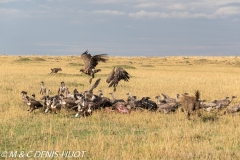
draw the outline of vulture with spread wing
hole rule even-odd
[[[121,67],[117,67],[115,70],[115,66],[112,71],[109,75],[109,76],[106,81],[108,83],[110,83],[109,87],[113,87],[112,86],[114,87],[114,93],[116,90],[116,88],[120,80],[123,80],[127,82],[129,81],[130,77],[127,71],[126,71]]]
[[[98,64],[98,62],[106,62],[107,60],[106,58],[107,54],[102,54],[91,56],[92,55],[88,53],[88,50],[83,53],[82,52],[81,58],[83,59],[85,66],[85,68],[84,69],[80,69],[80,71],[86,74],[91,76],[90,80],[89,81],[91,84],[93,77],[94,79],[94,74],[102,70],[100,69],[95,69],[95,68]]]

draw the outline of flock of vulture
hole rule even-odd
[[[37,101],[34,93],[30,98],[26,91],[22,91],[22,99],[24,103],[28,106],[28,110],[30,113],[36,109],[42,108],[45,113],[51,112],[54,113],[58,113],[63,108],[67,110],[76,112],[75,118],[79,116],[84,117],[91,115],[94,110],[104,110],[108,112],[112,111],[116,111],[120,113],[130,113],[134,110],[146,110],[154,112],[161,112],[167,114],[167,113],[176,112],[180,108],[185,114],[188,120],[191,115],[196,115],[200,116],[200,111],[201,109],[205,111],[210,112],[214,110],[219,110],[226,109],[225,113],[235,113],[240,111],[240,105],[229,106],[232,101],[237,96],[232,96],[231,98],[227,97],[221,100],[215,100],[211,102],[207,102],[200,99],[200,93],[197,89],[194,96],[191,96],[187,93],[181,94],[177,94],[175,98],[172,98],[164,94],[155,96],[156,101],[152,101],[150,97],[143,97],[139,99],[137,96],[133,96],[128,92],[125,99],[117,99],[114,97],[114,93],[110,93],[111,98],[104,96],[103,91],[99,89],[98,94],[94,94],[93,91],[100,83],[101,79],[99,77],[95,82],[89,90],[80,92],[75,88],[72,94],[63,81],[58,90],[58,94],[53,96],[50,95],[50,90],[46,88],[43,81],[41,83],[40,93],[44,96]],[[99,61],[100,62],[106,62],[106,54],[103,54],[92,56],[86,50],[81,56],[85,64],[85,68],[80,70],[82,72],[86,74],[91,76],[89,81],[91,85],[91,83],[95,73],[101,71],[101,69],[95,69]],[[107,79],[106,82],[109,83],[109,87],[113,87],[115,92],[118,84],[120,80],[129,81],[130,77],[127,71],[120,67],[114,67]],[[52,68],[52,73],[56,73],[62,69],[60,68]]]

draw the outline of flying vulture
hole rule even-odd
[[[116,88],[120,80],[123,80],[127,82],[129,81],[130,77],[127,71],[126,71],[121,67],[117,67],[115,70],[115,66],[109,75],[106,81],[108,83],[110,83],[109,87],[113,87],[112,86],[114,87],[114,93],[116,90]]]
[[[95,69],[95,68],[98,64],[98,62],[106,62],[107,60],[106,58],[107,54],[102,54],[91,56],[92,55],[88,53],[88,50],[83,53],[82,52],[81,58],[83,59],[85,66],[85,68],[84,69],[80,69],[80,71],[86,74],[91,76],[90,80],[89,81],[91,84],[93,77],[94,79],[94,74],[102,70],[100,69]]]

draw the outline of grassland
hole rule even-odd
[[[85,119],[74,118],[74,113],[69,113],[63,110],[58,115],[50,114],[43,114],[40,109],[31,114],[26,111],[26,107],[21,100],[21,96],[20,92],[24,90],[31,94],[35,93],[38,100],[42,96],[39,94],[41,81],[45,81],[45,86],[51,90],[53,95],[56,94],[61,81],[64,81],[66,85],[72,92],[75,88],[81,91],[87,90],[92,86],[88,84],[89,77],[80,73],[79,69],[83,67],[83,63],[79,56],[65,56],[61,57],[51,56],[0,56],[0,87],[1,91],[0,95],[1,99],[0,104],[0,151],[73,151],[82,150],[86,151],[85,155],[83,159],[105,160],[132,159],[240,159],[240,137],[239,115],[224,115],[221,113],[202,113],[202,116],[194,120],[187,120],[182,112],[165,115],[160,113],[140,112],[134,112],[129,115],[125,115],[112,113],[108,114],[104,112],[94,112],[92,116]],[[108,63],[101,63],[96,67],[103,69],[96,76],[93,82],[98,78],[101,78],[101,82],[96,91],[101,88],[106,96],[114,90],[107,87],[106,79],[113,66],[122,65],[129,73],[131,76],[130,82],[120,82],[114,97],[126,99],[126,93],[129,92],[139,97],[148,96],[154,100],[154,96],[164,93],[172,97],[179,93],[187,92],[192,94],[198,89],[201,93],[201,98],[210,101],[234,95],[240,98],[240,59],[237,57],[147,57],[109,57]],[[49,74],[52,67],[60,67],[64,70],[56,74]],[[232,104],[238,103],[238,99],[235,99]],[[54,159],[64,159],[58,157]]]

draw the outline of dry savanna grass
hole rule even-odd
[[[116,159],[240,159],[240,129],[239,122],[240,118],[238,114],[234,115],[223,115],[222,112],[218,113],[208,113],[202,112],[202,116],[193,120],[187,120],[184,114],[180,112],[165,115],[160,113],[142,112],[134,112],[128,115],[112,113],[106,113],[102,111],[94,112],[92,116],[87,118],[74,118],[74,113],[69,113],[64,110],[59,114],[44,114],[42,110],[37,110],[33,113],[29,114],[26,107],[21,100],[21,96],[20,92],[23,90],[27,91],[29,95],[35,93],[38,100],[41,96],[39,93],[40,89],[40,82],[44,81],[46,87],[52,91],[52,95],[56,94],[61,81],[64,81],[71,92],[76,88],[79,92],[90,88],[89,77],[79,72],[83,66],[83,62],[79,56],[0,56],[0,87],[1,91],[0,112],[0,126],[1,130],[0,135],[0,151],[82,151],[86,151],[83,159],[109,160]],[[240,88],[238,87],[240,80],[240,59],[237,57],[109,57],[108,63],[100,63],[97,67],[103,70],[96,74],[96,78],[92,82],[101,77],[101,81],[95,92],[101,88],[107,97],[112,90],[105,81],[113,66],[123,66],[131,76],[130,82],[120,82],[114,97],[126,99],[126,93],[130,92],[138,97],[149,96],[155,101],[154,96],[164,93],[174,98],[177,93],[186,93],[193,94],[198,89],[201,94],[201,98],[210,101],[234,95],[240,98]],[[52,67],[62,68],[62,72],[55,74],[49,74]],[[236,99],[231,104],[236,104],[240,100]],[[54,159],[63,159],[63,157],[58,157]]]

